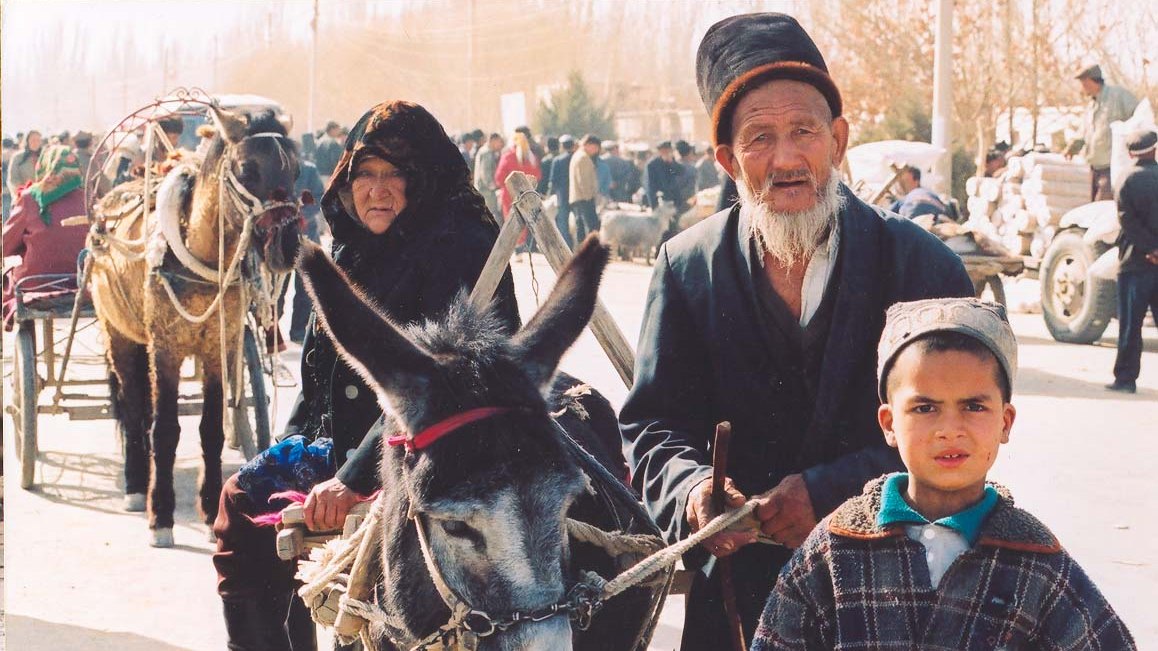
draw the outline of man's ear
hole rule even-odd
[[[1005,403],[1003,410],[1003,429],[1001,443],[1007,443],[1009,442],[1011,430],[1016,417],[1016,408],[1010,403]]]
[[[834,119],[832,124],[833,140],[834,138],[833,166],[839,168],[844,159],[846,153],[849,140],[849,125],[846,119],[842,116]]]
[[[732,179],[736,180],[737,176],[735,172],[736,162],[731,144],[720,144],[715,149],[714,155],[715,159]]]
[[[890,403],[882,403],[878,409],[878,421],[888,445],[894,448],[898,447],[895,433],[893,429],[893,413]]]

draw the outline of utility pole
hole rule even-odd
[[[467,0],[468,5],[467,10],[468,29],[467,50],[467,122],[466,129],[471,129],[474,125],[474,81],[473,77],[474,67],[475,32],[475,0]]]
[[[943,149],[947,153],[939,160],[934,172],[941,180],[941,187],[931,188],[940,193],[947,194],[952,185],[951,174],[952,112],[952,44],[953,0],[938,0],[934,68],[934,89],[932,123],[932,144]]]
[[[318,52],[318,32],[319,10],[319,0],[313,0],[313,12],[310,24],[311,30],[311,54],[309,70],[309,87],[307,117],[307,132],[311,134],[315,133],[315,106]]]

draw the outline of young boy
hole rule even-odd
[[[878,477],[819,524],[781,572],[761,618],[752,649],[897,649],[962,651],[976,649],[1135,649],[1131,635],[1096,587],[1040,521],[1015,505],[1007,490],[985,481],[1001,443],[1007,442],[1016,412],[1010,401],[1016,362],[1016,342],[1002,306],[973,299],[936,299],[897,304],[889,309],[878,352],[879,421],[888,444],[898,449],[908,472]]]

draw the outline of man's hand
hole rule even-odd
[[[719,514],[712,507],[712,478],[709,477],[696,485],[689,494],[685,514],[688,523],[693,533],[706,525]],[[724,531],[702,541],[701,546],[717,557],[724,557],[730,555],[743,546],[756,541],[756,532],[732,532]],[[730,478],[724,478],[724,487],[726,498],[725,503],[728,508],[737,508],[743,506],[747,499],[734,485]]]
[[[793,549],[799,547],[817,522],[807,487],[801,474],[793,474],[786,477],[773,489],[757,498],[761,502],[754,511],[761,524],[762,532],[776,542]]]
[[[350,489],[336,477],[316,485],[307,497],[303,507],[305,523],[311,531],[331,531],[341,529],[344,524],[346,516],[352,507],[360,501],[363,497]]]

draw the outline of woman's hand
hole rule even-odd
[[[307,497],[303,508],[305,522],[310,531],[327,531],[338,530],[343,527],[346,516],[352,507],[362,500],[362,496],[356,493],[335,477],[316,485]]]

